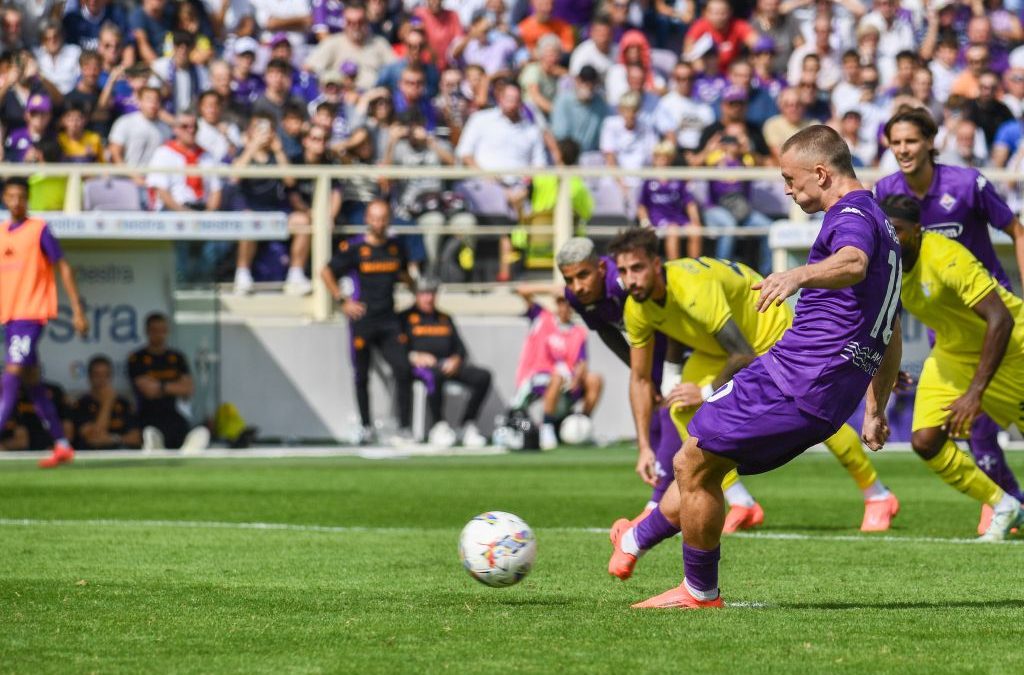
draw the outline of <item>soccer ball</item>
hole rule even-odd
[[[536,556],[536,540],[531,528],[519,517],[508,512],[492,511],[475,516],[462,530],[459,543],[459,553],[463,566],[472,577],[484,584],[493,587],[511,586],[519,582],[530,572]]]
[[[570,445],[577,445],[585,443],[591,439],[592,425],[592,420],[587,416],[579,413],[575,413],[566,417],[562,422],[560,426],[560,438],[563,443]]]

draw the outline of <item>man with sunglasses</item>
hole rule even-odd
[[[693,86],[695,75],[693,67],[687,63],[680,63],[675,66],[672,77],[673,85],[672,89],[662,97],[653,113],[654,128],[661,137],[672,141],[685,150],[692,150],[697,148],[703,128],[713,124],[715,120],[714,112],[709,105],[696,99],[693,95]]]
[[[365,5],[357,1],[348,3],[344,12],[345,26],[342,32],[323,39],[310,54],[304,66],[321,76],[329,72],[337,72],[346,61],[353,61],[358,67],[356,84],[361,89],[368,90],[374,86],[381,71],[386,65],[397,60],[389,42],[384,38],[370,34]]]
[[[158,210],[181,211],[216,211],[220,207],[222,186],[220,177],[215,175],[204,176],[169,173],[150,173],[145,180],[154,204]],[[149,162],[149,168],[183,168],[193,166],[215,166],[217,162],[196,143],[197,117],[194,111],[188,110],[176,115],[172,139],[157,148]]]

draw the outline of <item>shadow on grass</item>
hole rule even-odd
[[[782,603],[772,606],[780,609],[815,610],[903,610],[926,609],[1019,609],[1024,603],[1024,599],[1014,599],[984,600],[915,601],[889,602],[882,601],[874,602],[837,602],[805,603]]]

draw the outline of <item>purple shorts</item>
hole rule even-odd
[[[45,323],[36,321],[13,320],[4,325],[5,333],[5,358],[7,364],[25,366],[33,366],[38,365],[38,344],[41,338]]]
[[[659,501],[674,480],[673,458],[681,447],[682,443],[677,429],[671,418],[669,409],[658,406],[652,416],[650,430],[650,443],[655,452],[656,464],[657,482],[652,491],[651,501]]]
[[[809,448],[827,439],[837,431],[829,422],[800,410],[793,399],[780,390],[764,367],[762,358],[757,359],[711,396],[699,409],[687,427],[688,433],[698,439],[698,448],[736,462],[738,472],[745,475],[763,473],[782,466]]]

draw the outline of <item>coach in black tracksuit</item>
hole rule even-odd
[[[357,399],[365,440],[369,440],[372,427],[369,402],[370,349],[376,349],[390,366],[397,391],[399,414],[400,435],[411,440],[411,368],[407,356],[406,339],[399,319],[394,310],[393,294],[397,281],[411,286],[407,260],[402,245],[397,238],[386,236],[390,221],[390,209],[386,201],[376,200],[368,204],[365,215],[366,233],[341,242],[330,262],[322,271],[321,275],[329,291],[350,321],[351,348],[355,372]],[[342,293],[337,280],[348,275],[354,283],[354,291],[348,298]]]
[[[468,423],[475,423],[481,407],[490,389],[492,375],[489,371],[468,364],[466,349],[450,316],[437,310],[435,304],[438,283],[435,279],[424,278],[417,281],[415,306],[400,314],[409,350],[409,358],[415,377],[426,384],[428,395],[428,403],[432,417],[435,422],[445,419],[442,413],[445,381],[459,382],[470,390],[471,396],[459,426],[466,427]]]

